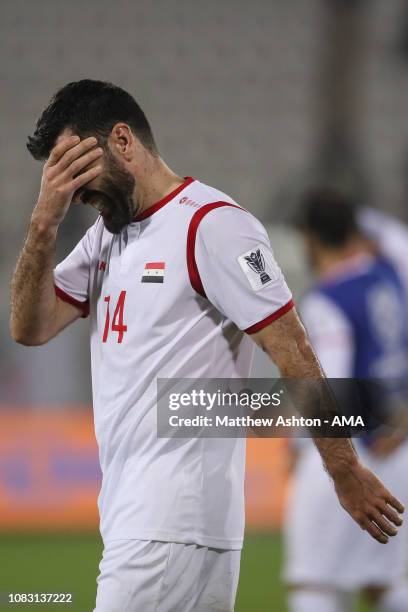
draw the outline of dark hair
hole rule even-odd
[[[151,128],[143,111],[131,95],[119,87],[107,82],[86,79],[67,84],[56,93],[38,120],[34,134],[28,137],[27,148],[35,159],[40,160],[48,158],[58,136],[65,128],[69,128],[80,137],[94,136],[99,137],[101,145],[105,143],[115,123],[123,121],[129,125],[144,147],[157,156],[157,149]]]
[[[327,189],[310,191],[301,199],[299,211],[295,219],[295,225],[301,230],[309,233],[315,236],[325,245],[329,247],[337,247],[344,246],[351,237],[359,232],[355,214],[356,202],[352,199],[338,192]]]

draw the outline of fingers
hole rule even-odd
[[[103,149],[99,147],[100,148],[92,149],[71,163],[65,171],[70,178],[74,177],[78,174],[91,163],[101,157],[103,153]]]
[[[398,512],[403,513],[405,509],[404,505],[387,490],[385,490],[384,498],[387,504],[388,504]]]
[[[370,475],[370,486],[372,498],[372,505],[377,508],[386,516],[388,516],[387,512],[392,508],[399,513],[403,513],[405,509],[403,504],[396,498],[389,491],[372,472]],[[397,521],[396,525],[399,525]],[[394,512],[393,516],[395,516]]]
[[[65,151],[58,161],[58,167],[61,171],[66,169],[76,160],[88,152],[92,149],[97,145],[97,139],[94,137],[89,137],[79,142],[74,146],[72,146],[65,150]]]
[[[379,542],[379,543],[384,544],[388,543],[388,539],[387,535],[384,534],[376,524],[367,519],[367,521],[363,523],[365,524],[360,525],[362,529],[368,532],[373,538]]]
[[[380,512],[390,521],[395,525],[398,527],[402,525],[403,521],[402,519],[397,512],[391,508],[388,504],[384,503],[379,506],[379,508]]]
[[[344,508],[349,511],[354,520],[375,539],[382,544],[387,543],[388,538],[397,535],[397,528],[402,524],[402,518],[398,515],[404,511],[404,505],[388,491],[374,474],[365,468],[357,466],[354,473],[358,478],[350,479],[344,478],[346,484],[345,492],[340,490],[345,483],[341,480],[336,482],[339,498]]]
[[[362,529],[368,532],[374,539],[383,544],[387,543],[390,537],[397,535],[398,531],[394,525],[400,526],[403,522],[399,515],[386,504],[383,504],[380,510],[371,512],[369,516],[365,517],[362,521],[358,521]]]
[[[51,152],[46,165],[51,166],[56,164],[59,160],[65,153],[67,151],[73,147],[80,142],[79,136],[68,136],[62,140],[59,144],[54,147]]]
[[[69,184],[70,191],[74,192],[73,193],[98,176],[102,171],[102,166],[97,166],[90,169],[75,177]]]
[[[373,512],[370,518],[380,528],[382,532],[389,536],[395,536],[398,532],[395,526],[390,523],[380,512]]]

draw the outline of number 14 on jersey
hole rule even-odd
[[[103,299],[106,304],[106,313],[104,329],[102,341],[106,343],[108,339],[110,331],[118,333],[117,340],[118,343],[122,343],[124,334],[127,330],[127,325],[124,324],[124,308],[126,296],[126,291],[122,290],[120,294],[115,307],[111,325],[110,310],[110,306],[111,296],[107,296]]]

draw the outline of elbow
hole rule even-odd
[[[12,333],[11,336],[13,341],[16,343],[26,347],[37,347],[42,345],[46,343],[46,341],[44,340],[39,339],[31,337],[27,335],[15,333]]]
[[[29,347],[33,347],[40,346],[46,343],[48,339],[40,337],[39,335],[31,334],[15,325],[11,321],[10,326],[10,333],[11,337],[14,342],[23,346]]]

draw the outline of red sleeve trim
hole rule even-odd
[[[244,330],[246,333],[251,334],[255,333],[261,330],[267,326],[274,321],[278,319],[285,314],[295,306],[293,298],[290,301],[273,313],[264,319],[257,323]]]
[[[190,223],[187,236],[187,267],[191,285],[195,291],[204,297],[206,297],[198,269],[195,257],[195,247],[198,228],[200,223],[206,214],[217,208],[227,206],[238,208],[243,210],[240,206],[227,202],[221,201],[209,203],[201,207],[192,217]]]
[[[58,286],[54,285],[55,291],[57,297],[66,302],[80,309],[82,313],[81,317],[86,318],[89,314],[89,301],[82,302],[77,300],[61,289]]]

